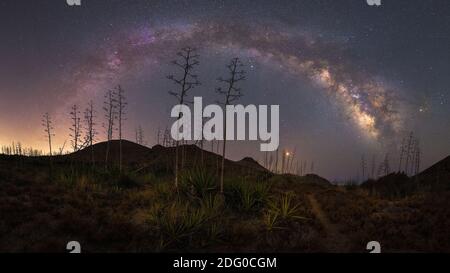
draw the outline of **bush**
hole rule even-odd
[[[264,207],[267,202],[270,186],[269,184],[264,182],[256,183],[252,183],[245,181],[237,182],[233,182],[237,180],[232,180],[225,184],[225,193],[230,200],[231,206],[233,206],[241,211],[248,212],[258,210]]]
[[[278,212],[272,210],[268,210],[264,215],[264,223],[267,231],[273,231],[279,229],[283,229],[282,227],[278,226],[279,222],[279,216]]]
[[[307,218],[298,215],[299,211],[299,206],[294,204],[294,194],[289,192],[283,194],[278,198],[273,199],[269,202],[269,206],[268,213],[273,215],[277,215],[282,221],[287,222],[293,220],[306,220]]]
[[[189,194],[197,197],[202,198],[209,196],[217,188],[216,177],[212,173],[205,170],[201,168],[197,168],[187,171],[181,175],[180,184],[182,191]]]
[[[164,206],[157,204],[153,206],[150,212],[150,216],[148,222],[151,226],[155,227],[161,239],[161,247],[164,248],[174,244],[178,246],[183,245],[191,245],[194,235],[204,234],[207,239],[215,239],[220,235],[220,230],[214,220],[219,216],[220,209],[221,205],[218,197],[211,195],[204,199],[200,206],[197,206],[185,201],[177,200],[173,203]],[[204,241],[204,239],[199,238],[200,241]]]

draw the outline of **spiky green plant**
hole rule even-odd
[[[181,243],[183,239],[188,238],[198,232],[206,222],[208,220],[208,216],[206,210],[199,208],[194,209],[189,206],[189,204],[183,204],[179,201],[164,207],[158,206],[152,210],[149,219],[149,224],[155,226],[161,237],[161,241],[165,242],[164,245],[166,246],[176,242]]]
[[[223,207],[223,199],[221,199],[219,195],[218,195],[209,194],[209,195],[204,197],[200,202],[200,207],[204,210],[206,211],[210,218],[212,218],[218,215]]]
[[[196,168],[187,171],[181,175],[180,184],[183,191],[190,194],[200,198],[207,196],[216,189],[216,179],[215,175],[208,171],[202,168]]]
[[[200,203],[194,202],[189,202],[182,198],[178,198],[164,206],[159,203],[155,203],[149,213],[148,223],[157,230],[160,236],[164,247],[174,244],[190,244],[193,238],[197,235],[204,241],[210,237],[218,237],[218,232],[217,227],[210,230],[216,222],[215,220],[219,218],[222,206],[223,205],[217,195],[210,195],[200,200]]]
[[[208,242],[216,242],[220,240],[220,239],[223,235],[224,229],[223,231],[223,226],[218,223],[214,222],[207,228],[207,238],[206,238]]]
[[[293,203],[295,195],[287,191],[287,193],[283,193],[279,198],[272,199],[269,203],[269,211],[271,211],[271,213],[275,213],[278,214],[281,219],[285,221],[297,219],[298,220],[306,220],[307,218],[298,215],[299,210],[299,206]]]
[[[282,228],[284,227],[278,226],[279,222],[279,216],[277,212],[272,211],[268,210],[264,215],[264,223],[267,231],[271,232],[272,231],[280,229],[284,229]]]
[[[155,191],[157,196],[160,203],[163,203],[171,201],[175,198],[176,193],[173,189],[173,186],[167,183],[156,183],[154,186]]]
[[[261,182],[257,183],[251,183],[244,180],[237,182],[235,180],[229,181],[226,185],[225,192],[231,200],[233,205],[238,209],[242,211],[248,212],[260,209],[264,206],[268,199],[268,195],[270,187],[268,183]]]

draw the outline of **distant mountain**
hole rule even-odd
[[[149,170],[155,172],[172,172],[175,160],[176,148],[157,145],[151,148],[126,140],[122,140],[122,161],[124,165],[134,170],[142,171]],[[217,170],[221,163],[221,156],[217,154],[202,149],[195,145],[179,145],[179,161],[186,169],[194,168],[202,165],[212,170]],[[57,157],[57,161],[70,161],[91,163],[93,153],[94,161],[98,164],[105,164],[106,154],[108,147],[108,142],[102,142],[73,153]],[[230,171],[247,172],[269,172],[255,160],[247,157],[239,161],[234,161],[226,159],[225,163],[226,167],[226,172]],[[109,152],[108,159],[109,165],[118,165],[119,160],[120,140],[112,140],[109,144]]]
[[[429,190],[446,190],[450,189],[450,155],[444,159],[438,162],[422,172],[412,178],[418,185],[418,189]]]
[[[151,149],[145,146],[126,140],[122,140],[122,144],[123,164],[127,165],[131,165],[138,164],[143,161],[147,160],[151,157],[152,151]],[[88,147],[73,153],[68,154],[60,157],[60,159],[67,159],[75,161],[84,162],[91,162],[92,158],[92,152],[93,150],[94,158],[95,162],[104,163],[106,158],[106,151],[108,146],[107,142],[95,143],[92,147]],[[109,144],[109,148],[108,161],[114,163],[119,162],[119,140],[112,140]]]
[[[256,160],[250,157],[246,157],[241,160],[237,162],[239,164],[243,166],[245,166],[254,169],[262,171],[267,171],[264,167],[259,164]]]
[[[400,197],[419,192],[441,191],[450,190],[450,156],[449,156],[433,165],[420,173],[412,177],[408,177],[405,173],[393,173],[375,180],[369,180],[363,183],[361,187],[366,189],[375,194],[387,197]]]
[[[383,197],[392,197],[396,198],[399,197],[403,197],[415,191],[416,187],[409,177],[403,173],[392,173],[385,176],[381,177],[376,180],[370,179],[365,182],[361,184],[361,188],[368,190],[371,194]]]
[[[123,155],[122,162],[124,167],[137,172],[151,172],[157,174],[172,174],[175,160],[176,148],[157,145],[151,148],[126,140],[122,140],[122,149]],[[239,161],[225,160],[225,174],[242,175],[273,175],[272,181],[283,181],[288,184],[309,183],[321,185],[331,185],[329,181],[316,175],[310,174],[302,177],[290,174],[274,175],[262,166],[254,159],[250,157],[246,157]],[[179,145],[179,160],[185,169],[192,169],[198,167],[203,166],[212,172],[217,172],[220,168],[222,158],[221,155],[204,150],[195,145]],[[97,165],[105,165],[107,142],[102,142],[73,153],[54,157],[55,161],[60,163],[79,162],[89,164],[92,162],[92,153],[94,156],[94,160]],[[109,144],[108,166],[118,166],[119,162],[119,140],[112,140]]]

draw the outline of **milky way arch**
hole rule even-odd
[[[148,26],[116,34],[117,37],[104,46],[101,54],[97,53],[95,58],[88,59],[76,70],[76,89],[86,91],[104,89],[112,78],[117,78],[131,69],[137,69],[150,62],[169,62],[168,56],[172,56],[179,48],[187,45],[202,48],[219,51],[224,50],[233,50],[252,57],[261,62],[275,62],[279,64],[288,72],[308,79],[326,91],[328,95],[332,96],[344,114],[352,120],[366,136],[375,139],[382,139],[397,134],[401,129],[401,115],[395,110],[399,102],[392,91],[382,83],[376,81],[373,76],[352,68],[351,59],[337,43],[325,41],[305,32],[253,25],[208,22],[204,24],[174,24],[163,26]]]

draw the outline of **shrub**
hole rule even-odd
[[[264,215],[264,223],[267,231],[273,231],[277,229],[283,229],[282,227],[278,226],[279,222],[279,216],[278,212],[270,210],[268,210]]]
[[[240,210],[246,212],[254,211],[260,209],[265,205],[267,201],[270,188],[269,184],[264,182],[256,183],[251,183],[246,181],[236,182],[233,181],[228,182],[225,186],[225,192],[227,196],[231,201],[231,205]]]
[[[194,235],[206,235],[201,241],[216,239],[222,231],[214,221],[219,215],[221,205],[219,197],[210,195],[204,198],[198,206],[188,202],[177,199],[174,203],[166,205],[155,204],[150,211],[149,224],[155,227],[161,238],[161,247],[164,248],[174,244],[178,245],[191,244]]]
[[[274,215],[278,215],[283,221],[300,220],[306,220],[307,218],[298,215],[299,209],[298,205],[295,205],[293,201],[294,197],[293,193],[288,192],[283,194],[278,198],[272,199],[269,203],[269,212]]]
[[[207,196],[216,189],[217,185],[215,177],[212,173],[205,170],[201,168],[194,168],[194,169],[187,171],[181,175],[180,185],[183,191],[194,196],[202,198]]]
[[[206,216],[202,210],[193,210],[186,204],[176,203],[163,207],[158,206],[152,211],[149,219],[149,223],[155,226],[160,234],[163,248],[175,242],[180,242],[184,239],[192,235],[201,228],[201,227],[206,220]]]

